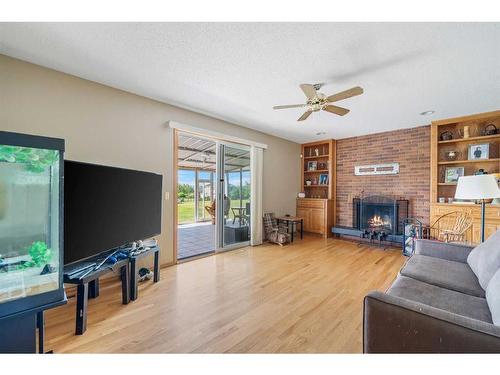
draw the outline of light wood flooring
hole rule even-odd
[[[48,312],[46,318],[46,350],[53,349],[56,353],[71,352],[109,353],[114,352],[139,353],[197,353],[340,353],[362,352],[362,301],[365,294],[374,289],[385,290],[395,278],[405,259],[398,250],[383,250],[342,240],[306,237],[284,247],[267,244],[254,248],[250,247],[204,258],[162,269],[160,282],[155,284],[150,281],[140,285],[139,299],[127,305],[121,305],[120,282],[113,279],[101,283],[101,294],[96,300],[89,300],[88,330],[83,336],[74,336],[75,298],[70,298],[68,304]]]

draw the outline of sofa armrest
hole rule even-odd
[[[363,352],[368,353],[500,353],[500,327],[416,302],[380,292],[371,292],[364,299],[363,334]]]
[[[466,245],[449,243],[442,242],[436,241],[420,239],[416,241],[415,250],[415,254],[423,255],[454,261],[465,263],[467,262],[467,258],[469,254],[474,247]]]

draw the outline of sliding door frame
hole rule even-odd
[[[219,158],[219,144],[226,144],[231,147],[249,149],[253,146],[258,147],[266,150],[268,145],[231,136],[230,136],[207,129],[202,129],[188,125],[179,123],[170,120],[168,126],[172,131],[173,143],[172,141],[173,164],[172,168],[173,174],[172,178],[173,184],[172,188],[173,210],[174,210],[173,217],[172,240],[173,238],[173,265],[179,262],[177,258],[178,252],[178,206],[177,202],[178,186],[178,144],[179,132],[190,134],[206,138],[216,142],[217,161]],[[236,249],[250,245],[250,241],[235,244],[220,248],[219,246],[220,236],[219,230],[216,230],[215,254]],[[216,196],[218,199],[220,182],[218,169],[215,175]],[[210,253],[205,255],[199,255],[202,257],[213,255],[215,253]],[[199,257],[188,258],[192,260],[199,258]],[[217,215],[216,221],[222,216]]]
[[[217,166],[216,170],[217,190],[217,198],[219,202],[224,202],[224,193],[226,181],[228,175],[225,171],[225,147],[229,147],[239,149],[244,151],[248,151],[249,155],[250,155],[251,146],[225,141],[217,141]],[[218,253],[233,250],[250,245],[250,240],[227,245],[224,244],[224,204],[218,204],[216,219],[217,219],[216,238],[216,252]],[[240,181],[241,179],[241,170],[240,172]],[[228,180],[226,184],[230,184]]]
[[[178,252],[178,204],[177,200],[178,192],[178,144],[179,132],[176,128],[172,129],[173,145],[173,169],[172,167],[173,173],[172,177],[173,185],[172,195],[173,205],[173,229],[172,233],[173,243],[173,264],[178,264],[178,257],[177,259]]]

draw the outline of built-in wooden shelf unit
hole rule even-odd
[[[480,231],[481,225],[480,208],[478,204],[448,203],[449,198],[454,198],[457,185],[456,181],[446,181],[446,168],[463,168],[464,175],[473,175],[481,168],[489,174],[500,173],[500,133],[487,135],[485,131],[488,125],[493,124],[500,131],[500,111],[490,112],[431,122],[431,185],[430,220],[431,224],[440,217],[451,212],[472,212],[473,222],[471,227],[466,234],[466,242],[475,243],[480,242]],[[500,205],[488,204],[486,208],[486,215],[485,230],[487,238],[500,228]],[[469,145],[489,144],[488,159],[469,159]],[[445,132],[451,133],[452,139],[444,139],[440,136]],[[456,152],[455,160],[451,160],[447,155],[451,150]],[[469,137],[464,137],[464,128],[468,128]],[[438,203],[440,197],[445,198],[445,203]],[[454,220],[454,216],[450,216],[450,220]]]
[[[473,175],[481,169],[490,174],[500,172],[500,110],[486,113],[441,120],[432,122],[431,129],[431,203],[438,203],[439,198],[444,197],[447,203],[449,198],[453,198],[456,190],[456,182],[446,181],[447,168],[464,168],[464,175]],[[469,159],[469,146],[489,144],[489,154],[487,159]],[[490,135],[485,134],[487,125],[491,130],[494,126],[499,129],[499,133]],[[447,155],[451,150],[456,152],[455,158],[451,160]],[[452,136],[452,139],[441,139],[444,133]],[[468,128],[469,137],[464,137],[464,128]]]
[[[335,163],[336,147],[335,140],[327,140],[303,144],[301,149],[302,163],[302,177],[301,186],[307,198],[326,199],[335,199]],[[322,184],[321,177],[327,178],[327,182]],[[312,182],[309,185],[307,182],[308,180]]]
[[[303,144],[301,151],[301,189],[305,194],[306,198],[297,198],[297,216],[303,218],[304,227],[304,231],[321,235],[325,237],[331,236],[331,228],[335,222],[336,166],[336,141],[331,139],[327,140]],[[306,183],[309,179],[310,184]]]

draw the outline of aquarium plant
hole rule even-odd
[[[40,266],[46,264],[51,261],[52,254],[51,249],[48,248],[46,243],[41,241],[35,241],[31,246],[29,250],[29,255],[30,255],[35,266],[39,267]]]
[[[36,173],[40,173],[44,172],[46,168],[50,166],[56,162],[58,157],[58,151],[16,146],[0,145],[0,161],[25,164],[26,170]]]
[[[39,267],[49,263],[52,257],[52,251],[48,248],[46,243],[41,241],[34,241],[30,247],[28,252],[31,258],[31,261],[22,261],[22,263],[17,265],[15,269],[17,270],[21,270],[34,267]]]

